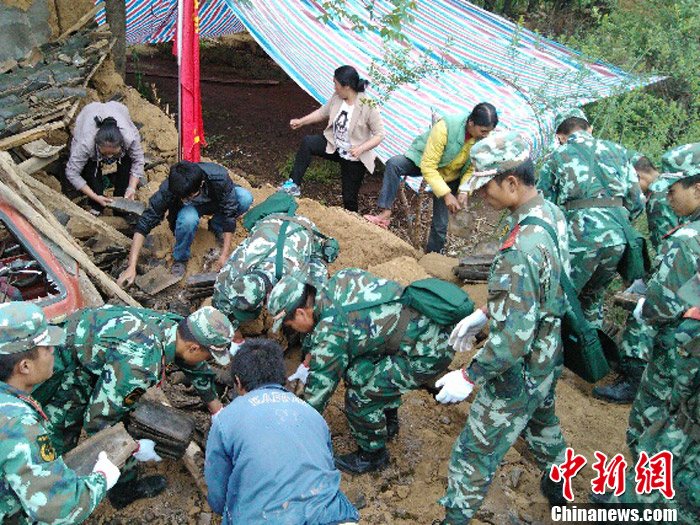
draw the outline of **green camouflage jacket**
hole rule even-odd
[[[83,522],[93,511],[106,494],[106,482],[103,474],[95,473],[82,478],[66,466],[62,458],[56,454],[44,425],[49,424],[38,403],[25,393],[0,381],[0,522],[21,511],[22,523],[39,522],[57,524],[71,524]]]
[[[629,160],[630,154],[624,147],[611,142],[597,139],[585,131],[576,131],[570,135],[566,143],[551,154],[542,167],[539,174],[538,187],[543,193],[544,198],[564,209],[566,204],[576,200],[608,197],[621,199],[631,218],[636,218],[644,209],[643,199],[636,172]],[[576,241],[584,239],[605,246],[613,246],[627,243],[624,231],[614,218],[614,208],[579,208],[565,212],[569,227],[572,252],[582,248],[576,247]]]
[[[166,367],[175,361],[176,329],[182,317],[146,309],[106,305],[99,308],[89,308],[76,312],[66,322],[65,327],[67,334],[66,347],[56,347],[55,356],[54,377],[35,388],[33,395],[43,404],[50,403],[52,394],[60,383],[62,376],[79,367],[93,378],[92,383],[81,386],[91,392],[89,406],[84,418],[83,428],[90,435],[118,422],[136,406],[136,402],[146,390],[164,379]],[[205,362],[193,367],[176,363],[188,377],[204,402],[210,402],[216,398],[214,374]]]
[[[325,287],[318,290],[314,310],[316,324],[309,338],[308,346],[311,350],[310,372],[305,390],[305,400],[320,412],[322,412],[344,374],[354,360],[365,357],[378,361],[386,352],[386,344],[398,323],[402,307],[399,301],[403,289],[398,283],[377,277],[363,270],[351,268],[340,271],[330,278]],[[359,302],[376,302],[383,304],[345,314],[340,307],[351,308]]]
[[[316,282],[326,282],[328,273],[325,264],[321,257],[321,238],[311,232],[317,228],[313,222],[303,216],[294,216],[294,220],[308,224],[307,228],[293,222],[287,222],[282,253],[278,252],[277,247],[281,229],[285,223],[283,214],[274,214],[258,221],[248,236],[232,253],[227,262],[218,274],[214,289],[212,304],[230,318],[236,330],[242,320],[254,318],[259,315],[269,289],[276,284],[281,277],[290,273],[307,264]],[[243,282],[238,278],[251,270],[263,276],[267,281],[267,287],[256,286],[255,281]]]
[[[697,273],[700,256],[700,209],[688,218],[688,223],[680,227],[663,241],[661,251],[655,262],[655,272],[647,283],[648,287],[642,313],[645,323],[655,329],[661,342],[673,347],[674,334],[688,305],[678,294],[679,289]]]
[[[483,384],[501,375],[516,365],[522,366],[533,383],[527,386],[534,388],[563,361],[560,332],[562,316],[566,307],[564,293],[560,283],[561,271],[568,271],[568,241],[566,220],[558,208],[538,195],[513,212],[507,219],[510,231],[491,265],[488,286],[489,337],[485,345],[475,356],[467,370],[469,377],[478,384]],[[552,226],[558,237],[559,249],[549,234],[539,225],[520,225],[528,217],[537,217]]]
[[[674,335],[677,351],[675,362],[676,367],[670,405],[671,411],[682,410],[698,425],[700,425],[700,273],[696,273],[694,277],[679,289],[679,295],[686,303],[688,308]]]
[[[685,222],[675,214],[667,199],[669,187],[674,182],[665,178],[659,177],[649,185],[647,194],[646,209],[650,241],[655,250],[659,250],[663,237],[679,224]]]

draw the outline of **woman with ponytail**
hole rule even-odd
[[[111,101],[106,103],[93,102],[85,106],[76,119],[69,159],[65,171],[66,180],[90,199],[91,211],[98,216],[110,199],[103,195],[104,190],[103,167],[116,164],[116,171],[108,174],[114,187],[114,195],[134,199],[137,185],[144,173],[144,157],[139,132],[131,119],[127,107],[120,103]]]
[[[366,170],[373,172],[376,156],[373,150],[384,138],[384,132],[382,120],[378,107],[364,94],[368,81],[360,78],[355,68],[345,64],[334,71],[334,94],[322,107],[301,118],[290,120],[290,127],[295,130],[305,125],[323,122],[327,123],[322,135],[306,135],[297,153],[290,177],[279,189],[295,196],[300,196],[300,185],[313,155],[340,163],[341,169],[343,206],[350,211],[358,211],[358,194]]]

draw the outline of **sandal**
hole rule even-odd
[[[388,229],[390,223],[390,219],[384,219],[379,216],[373,215],[363,215],[363,218],[369,222],[379,227],[384,229]]]

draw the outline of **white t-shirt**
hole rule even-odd
[[[349,150],[353,148],[350,142],[349,131],[350,122],[354,109],[354,105],[349,105],[344,101],[341,106],[339,111],[337,114],[333,123],[333,128],[336,147],[341,158],[348,160],[357,161],[357,159],[350,154]]]

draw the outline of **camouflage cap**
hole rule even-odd
[[[221,365],[227,365],[230,360],[230,350],[234,335],[235,330],[226,316],[221,312],[215,308],[210,306],[204,306],[187,317],[187,327],[198,343],[210,351],[215,361]]]
[[[0,305],[0,355],[7,355],[27,351],[39,346],[53,346],[63,344],[65,340],[65,331],[58,327],[49,325],[41,308],[32,303],[23,301],[21,302],[11,302]]]
[[[589,122],[587,117],[582,109],[578,107],[572,107],[561,111],[556,115],[554,123],[554,131],[556,132],[561,125],[564,121],[570,118],[579,118]]]
[[[264,303],[268,291],[271,287],[271,283],[264,273],[257,271],[251,271],[238,276],[231,281],[229,295],[234,298],[232,304],[234,310],[231,314],[240,321],[244,321],[248,319],[244,314],[239,317],[238,313],[249,312],[259,313]]]
[[[308,281],[307,272],[299,271],[283,277],[273,288],[268,299],[267,308],[269,313],[273,316],[274,320],[272,328],[273,333],[279,331],[285,318],[298,306],[303,297],[305,287]]]
[[[472,176],[458,189],[463,192],[473,192],[485,185],[497,175],[515,169],[530,158],[530,146],[526,139],[520,134],[515,132],[492,134],[476,143],[471,149],[470,156],[474,169]]]
[[[662,157],[661,166],[661,170],[665,178],[679,180],[682,178],[700,174],[700,143],[692,143],[677,147],[665,153]]]

